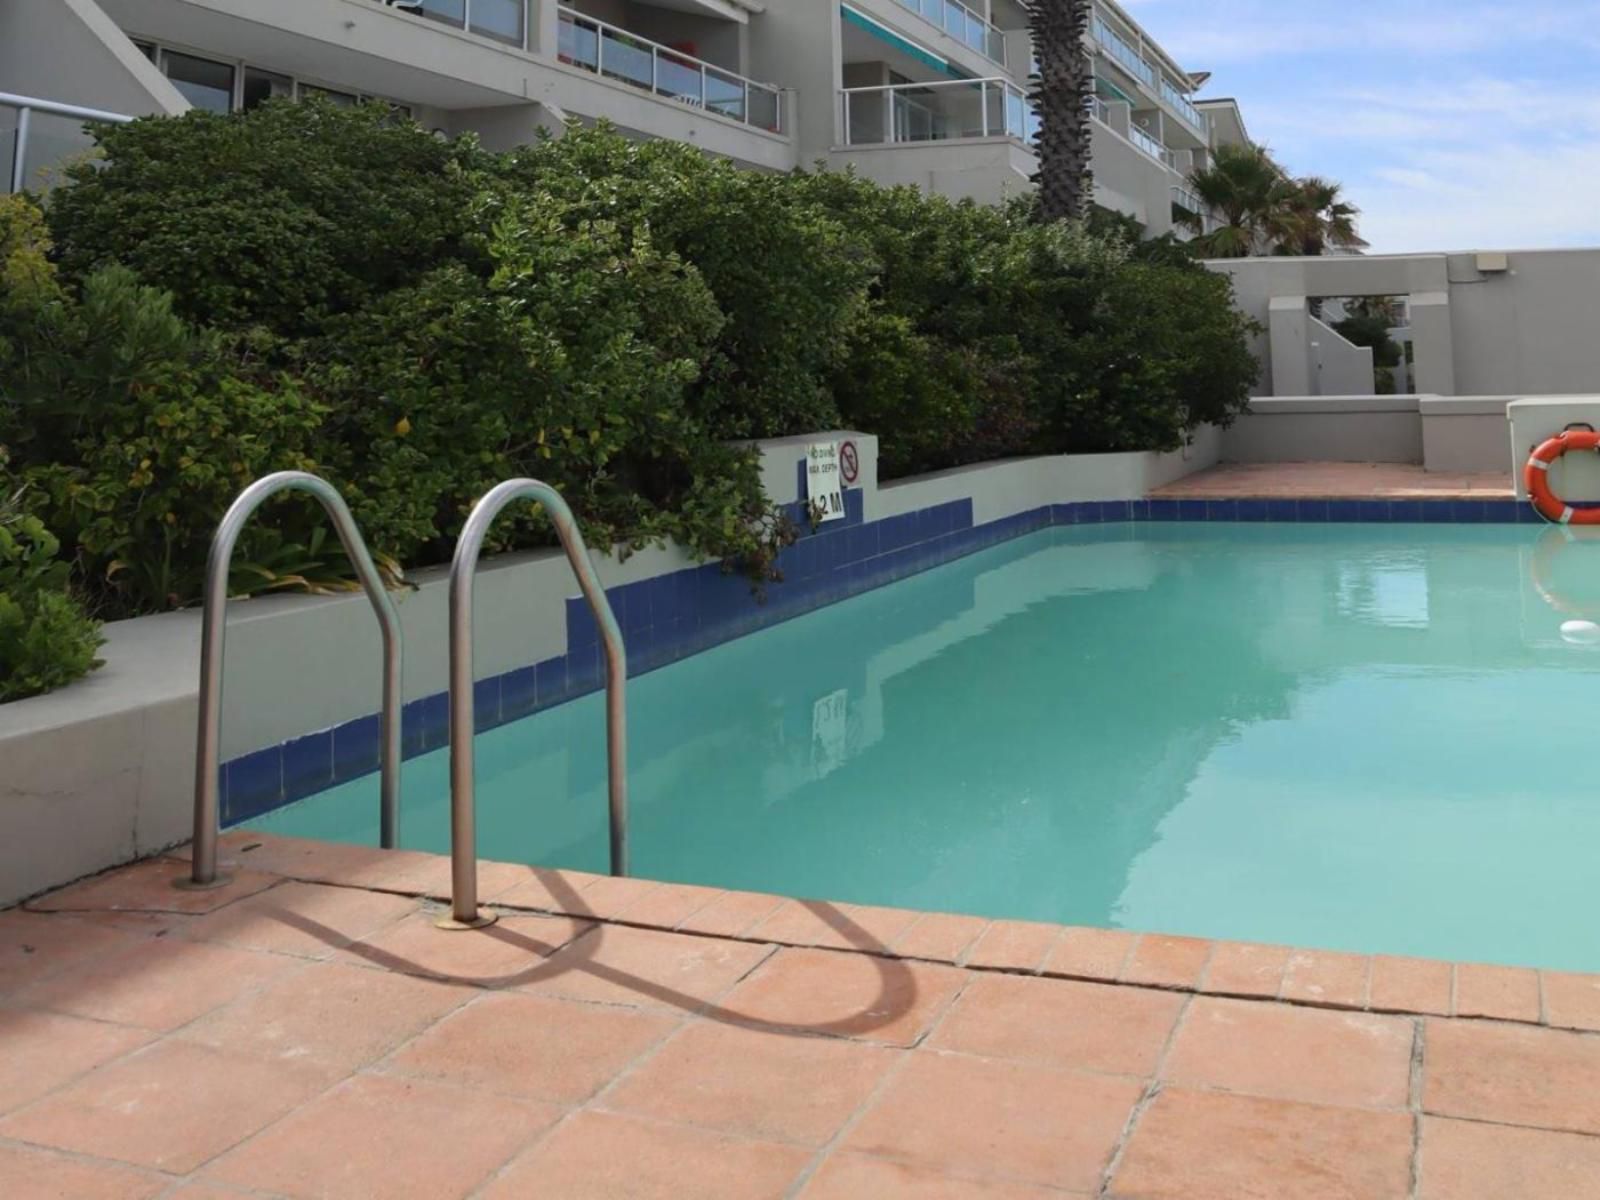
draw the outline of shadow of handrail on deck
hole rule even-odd
[[[832,904],[820,901],[798,901],[853,945],[842,952],[870,959],[878,973],[878,994],[856,1013],[814,1023],[778,1022],[743,1013],[599,962],[595,957],[612,925],[582,902],[581,893],[556,872],[542,878],[562,908],[559,912],[512,909],[510,914],[544,918],[554,916],[595,922],[591,928],[564,942],[548,943],[499,923],[480,929],[437,933],[456,942],[469,938],[485,938],[530,950],[543,960],[527,969],[503,975],[485,976],[461,975],[435,969],[359,940],[346,943],[343,935],[313,919],[283,908],[270,915],[281,922],[379,967],[399,973],[491,989],[516,988],[553,979],[572,972],[582,972],[693,1015],[758,1031],[788,1036],[823,1035],[845,1036],[866,1034],[896,1022],[914,1007],[918,994],[917,980],[904,960],[882,956],[888,948]],[[657,931],[681,936],[754,945],[750,940],[676,930]],[[766,955],[733,985],[751,976],[772,956]]]

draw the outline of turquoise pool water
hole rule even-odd
[[[704,653],[630,682],[634,872],[650,877],[830,899],[1356,950],[1600,971],[1600,782],[1592,754],[1600,712],[1600,647],[1566,642],[1560,625],[1586,612],[1600,621],[1600,542],[1563,542],[1559,531],[1512,525],[1136,524],[1049,529]],[[595,694],[479,737],[480,853],[489,858],[605,870],[603,701]],[[256,829],[376,844],[375,776],[299,802],[252,824]],[[446,754],[442,750],[405,766],[405,844],[447,850]]]

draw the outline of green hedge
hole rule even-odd
[[[103,162],[78,168],[49,204],[50,260],[35,251],[0,309],[0,432],[101,615],[125,616],[194,602],[209,536],[227,500],[251,477],[290,466],[320,471],[345,490],[371,543],[393,570],[443,560],[473,500],[495,481],[521,473],[543,477],[567,494],[591,539],[634,548],[669,538],[766,580],[791,531],[761,490],[756,455],[742,440],[848,425],[880,434],[884,478],[1016,454],[1176,448],[1200,422],[1225,422],[1242,407],[1256,368],[1224,278],[1205,272],[1169,245],[1152,254],[1113,230],[1038,223],[1025,204],[983,209],[827,172],[781,176],[742,170],[675,142],[636,143],[604,129],[580,130],[503,155],[435,137],[378,109],[273,102],[245,115],[148,119],[100,131]],[[240,590],[346,586],[349,572],[315,509],[290,496],[248,530],[233,583]],[[499,548],[549,542],[549,529],[531,512],[496,529]]]

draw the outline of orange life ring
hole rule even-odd
[[[1548,471],[1551,464],[1570,451],[1600,451],[1600,433],[1590,430],[1568,430],[1545,441],[1535,448],[1525,468],[1524,481],[1534,509],[1547,520],[1562,525],[1600,525],[1600,508],[1575,509],[1553,493],[1549,484]]]

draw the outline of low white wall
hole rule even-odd
[[[1311,315],[1309,320],[1312,356],[1317,394],[1327,396],[1371,395],[1376,387],[1373,349],[1352,343],[1326,322]]]
[[[1533,448],[1573,424],[1586,424],[1600,430],[1600,396],[1572,397],[1531,397],[1514,400],[1507,407],[1509,422],[1509,451],[1516,464],[1516,492],[1519,499],[1527,499],[1522,470]],[[1591,502],[1600,501],[1600,458],[1593,454],[1568,453],[1549,468],[1549,482],[1555,495],[1569,501]]]
[[[57,693],[0,707],[0,905],[186,840],[192,812],[200,614],[193,609],[110,624],[103,669]],[[227,628],[222,743],[223,761],[378,711],[381,649],[378,630],[363,595],[329,597],[275,596],[234,603]],[[807,443],[851,439],[859,446],[863,518],[871,522],[970,496],[975,524],[985,524],[1050,505],[1075,501],[1129,499],[1216,462],[1222,439],[1207,428],[1185,450],[1168,454],[1117,454],[1034,458],[980,465],[877,487],[877,438],[841,430],[763,443],[763,482],[774,501],[787,504],[799,499],[799,467]],[[476,675],[496,676],[567,652],[566,601],[578,593],[563,555],[554,549],[487,560],[477,590]],[[429,569],[413,577],[413,589],[396,597],[405,632],[404,694],[408,701],[441,693],[447,684],[447,584],[444,569]],[[654,578],[692,565],[682,550],[671,547],[637,552],[625,561],[593,552],[596,569],[608,587]]]
[[[1515,469],[1517,464],[1508,456],[1506,442],[1508,427],[1507,406],[1512,397],[1423,397],[1420,402],[1423,443],[1424,465],[1431,472],[1485,473]]]
[[[1405,463],[1423,463],[1423,445],[1418,396],[1324,396],[1258,398],[1222,437],[1222,459],[1229,462],[1250,463],[1322,461]]]

